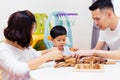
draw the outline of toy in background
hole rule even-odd
[[[53,15],[54,19],[54,25],[52,26],[58,25],[62,25],[66,27],[67,31],[67,45],[70,47],[74,46],[73,45],[72,35],[71,24],[69,20],[68,16],[75,16],[79,14],[75,13],[68,13],[57,11],[59,12],[56,11],[54,12],[52,12],[49,16],[47,20],[45,26],[45,27],[44,31],[45,29],[44,34],[44,42],[46,46],[46,48],[50,48],[54,46],[53,45],[52,41],[48,40],[48,36],[50,36],[50,29],[49,25],[51,21]]]
[[[33,41],[32,39],[31,45],[34,49],[38,50],[42,50],[46,49],[46,47],[43,41],[44,37],[44,28],[46,21],[48,17],[47,14],[43,13],[35,13],[34,16],[35,14],[36,24],[36,29],[32,36],[33,36]],[[49,24],[50,29],[51,28],[51,24]]]
[[[48,17],[47,14],[43,13],[44,14],[37,13],[33,14],[35,15],[36,23],[36,27],[37,25],[35,32],[33,33],[37,35],[44,34],[44,26],[45,22]]]

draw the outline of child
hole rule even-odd
[[[71,55],[73,52],[78,50],[78,48],[69,48],[66,44],[66,38],[67,32],[64,26],[58,25],[56,26],[55,26],[51,29],[50,33],[52,42],[53,42],[54,46],[60,48],[58,49],[64,53],[64,55],[68,56],[66,55]]]

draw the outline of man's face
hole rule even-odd
[[[106,11],[104,10],[100,11],[100,9],[95,9],[97,10],[92,11],[91,15],[92,13],[92,17],[96,26],[98,26],[101,30],[105,30],[108,26],[108,23],[109,19]]]

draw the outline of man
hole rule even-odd
[[[90,50],[80,50],[76,52],[77,53],[72,56],[76,57],[80,58],[82,56],[87,56],[94,55],[103,57],[113,59],[120,59],[120,21],[118,16],[116,16],[116,14],[114,12],[114,8],[112,3],[111,0],[98,0],[92,4],[89,8],[89,9],[91,12],[91,14],[95,24],[100,28],[100,33],[98,41],[94,49]],[[106,44],[110,49],[110,51],[108,51],[102,50],[105,45]]]

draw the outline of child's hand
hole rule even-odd
[[[70,50],[74,52],[80,49],[78,48],[70,48]]]

